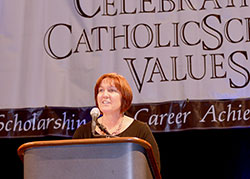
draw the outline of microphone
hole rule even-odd
[[[92,132],[93,136],[96,136],[95,132],[96,124],[100,129],[100,130],[104,132],[107,136],[111,136],[111,135],[108,131],[105,126],[98,122],[98,120],[97,120],[100,115],[100,110],[96,107],[94,107],[90,112],[90,114],[92,118]]]
[[[97,119],[100,115],[100,112],[98,108],[96,107],[94,107],[90,112],[90,113],[92,120],[91,126],[92,128],[92,132],[93,136],[97,136],[95,135],[95,131],[97,120]]]

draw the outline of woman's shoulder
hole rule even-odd
[[[146,122],[141,121],[137,120],[133,120],[133,123],[130,125],[134,125],[132,126],[142,128],[147,128],[147,126],[148,126]]]
[[[83,130],[84,128],[84,130],[91,127],[91,121],[87,122],[86,124],[82,124],[76,129],[79,130]]]
[[[128,122],[129,121],[130,121],[130,125],[121,133],[128,135],[141,135],[150,130],[149,127],[146,122],[141,121],[137,120],[134,119],[126,116]]]
[[[73,135],[73,138],[86,138],[86,135],[89,136],[89,134],[91,131],[91,121],[85,124],[80,125],[76,130]]]

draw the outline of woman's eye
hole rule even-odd
[[[108,90],[106,91],[110,93],[117,92],[117,89],[115,88],[110,88],[106,89],[100,88],[99,90],[98,88],[98,93],[102,93],[106,90]]]
[[[114,89],[110,89],[107,91],[111,92],[115,92],[115,90]]]
[[[103,89],[99,89],[98,92],[103,92],[104,90]]]
[[[117,92],[117,89],[115,88],[110,88],[109,91],[112,92]]]

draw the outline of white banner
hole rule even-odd
[[[101,74],[109,72],[116,72],[125,76],[131,85],[134,93],[134,103],[157,102],[188,99],[225,99],[249,97],[250,65],[249,59],[250,39],[250,12],[248,0],[236,1],[202,1],[198,0],[182,1],[140,1],[128,0],[124,1],[56,0],[51,1],[47,0],[1,0],[0,35],[1,63],[0,67],[1,99],[0,108],[18,107],[57,106],[88,106],[93,105],[93,88],[96,80]]]
[[[245,98],[250,98],[250,63],[249,59],[250,47],[250,9],[248,0],[235,1],[231,0],[226,1],[216,0],[166,0],[162,1],[150,0],[94,0],[0,0],[0,48],[1,52],[0,79],[1,88],[0,97],[0,108],[4,109],[19,108],[32,108],[48,106],[73,107],[89,107],[94,105],[93,88],[98,77],[103,73],[116,72],[123,75],[130,82],[134,95],[133,104],[141,104],[160,103],[183,100],[213,100]]]

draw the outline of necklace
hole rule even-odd
[[[119,125],[117,129],[115,130],[117,131],[112,132],[111,135],[114,135],[112,136],[119,134],[120,131],[122,127],[123,121],[123,117],[122,120]]]
[[[110,135],[115,136],[115,135],[119,134],[120,130],[121,131],[124,118],[123,120],[123,117],[119,125],[115,131],[111,133],[110,134]],[[105,126],[103,124],[103,120],[101,125],[104,126],[105,129],[107,130]],[[103,131],[102,131],[106,136],[107,133]]]

